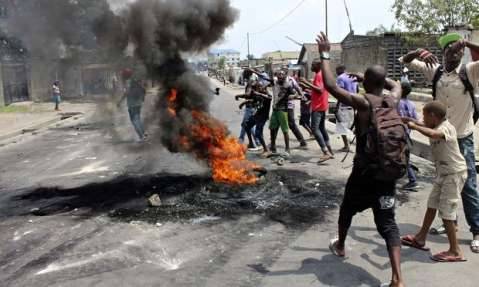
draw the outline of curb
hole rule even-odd
[[[51,126],[60,122],[63,123],[67,123],[70,121],[79,120],[84,117],[85,117],[85,114],[79,114],[66,118],[65,120],[64,116],[60,115],[52,119],[36,124],[21,129],[4,135],[0,135],[0,141],[3,141],[8,140],[12,138],[30,133],[34,133],[41,129],[48,128]]]

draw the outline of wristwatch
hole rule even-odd
[[[330,53],[328,52],[321,52],[320,54],[320,58],[323,60],[328,60],[332,59],[330,57]]]

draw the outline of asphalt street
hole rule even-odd
[[[318,148],[311,140],[307,151],[294,150],[292,160],[281,167],[254,154],[248,156],[270,171],[258,186],[230,187],[211,182],[208,168],[188,155],[169,153],[152,139],[145,143],[135,143],[125,108],[117,112],[110,106],[101,106],[93,116],[40,131],[34,135],[23,136],[0,148],[0,246],[0,286],[373,286],[388,280],[389,270],[383,242],[375,232],[371,214],[366,213],[357,217],[348,246],[349,258],[344,261],[332,257],[327,249],[329,239],[334,237],[337,209],[352,163],[351,155],[343,162],[341,153],[331,162],[320,167],[316,163],[320,154]],[[404,249],[407,286],[475,286],[477,260],[467,249],[467,230],[462,221],[460,238],[470,262],[454,265],[437,265],[430,262],[427,255]],[[412,233],[420,222],[433,171],[430,163],[416,158],[415,162],[420,168],[424,192],[411,195],[401,193],[398,216],[402,231]],[[215,97],[211,105],[211,113],[224,122],[237,136],[242,115],[233,96],[239,89],[222,87],[221,95]],[[147,198],[157,192],[164,204],[156,208],[147,206]],[[445,248],[444,238],[434,238],[431,248]],[[333,145],[340,149],[340,140],[333,136]],[[457,273],[466,278],[456,285]],[[147,123],[149,129],[154,130],[154,126]],[[146,114],[153,112],[147,107]]]

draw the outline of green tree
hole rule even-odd
[[[220,70],[224,70],[225,66],[226,59],[224,56],[220,58],[218,62],[218,69]]]
[[[407,30],[412,32],[433,33],[442,33],[447,27],[463,25],[475,25],[479,24],[479,0],[396,0],[392,8],[395,13],[395,17],[399,23],[404,25]]]

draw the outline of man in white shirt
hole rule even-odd
[[[479,254],[479,194],[477,190],[477,175],[475,167],[475,152],[473,135],[475,124],[473,117],[475,113],[475,105],[468,89],[467,83],[471,85],[471,89],[476,89],[479,81],[479,62],[472,62],[465,65],[461,64],[466,47],[479,53],[479,46],[464,39],[458,34],[452,33],[441,37],[439,41],[444,53],[443,65],[439,65],[438,59],[430,52],[424,49],[420,49],[411,52],[398,60],[410,69],[421,72],[425,75],[426,79],[433,82],[433,95],[436,100],[444,104],[447,108],[447,120],[455,127],[461,152],[466,160],[468,169],[468,177],[462,195],[465,215],[473,236],[471,244],[471,250]]]

